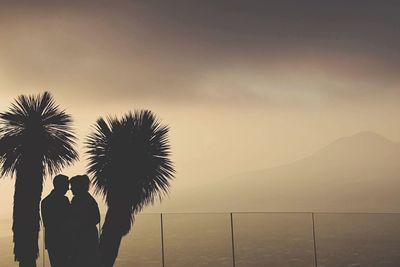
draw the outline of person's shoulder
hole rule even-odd
[[[51,198],[51,194],[48,195],[44,198],[43,198],[41,202],[42,204],[43,205],[49,202]]]
[[[41,204],[41,208],[42,210],[46,209],[51,208],[53,200],[52,202],[52,195],[50,194],[47,196],[43,199],[42,198]]]
[[[88,194],[90,202],[97,205],[97,202],[94,197],[90,194]]]
[[[75,196],[73,198],[72,196],[71,202],[70,200],[71,205],[76,205],[77,201],[78,198]]]

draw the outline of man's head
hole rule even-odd
[[[60,174],[56,176],[55,176],[53,180],[53,184],[55,191],[61,193],[59,194],[65,195],[66,193],[69,189],[69,184],[68,177],[64,175]]]
[[[79,195],[88,192],[90,183],[89,178],[87,175],[76,175],[70,179],[71,189],[74,195]]]

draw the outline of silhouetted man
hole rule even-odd
[[[70,204],[69,200],[65,195],[69,188],[69,184],[68,177],[60,174],[54,177],[53,182],[54,188],[48,196],[42,200],[41,207],[42,217],[45,229],[45,246],[48,251],[50,262],[52,267],[65,267],[69,266],[70,248],[70,244],[69,239],[70,235],[69,230]]]
[[[100,263],[98,247],[99,243],[97,225],[100,221],[100,212],[97,203],[88,191],[90,182],[87,175],[78,175],[71,178],[70,182],[72,191],[74,196],[71,202],[71,212],[73,235],[73,247],[72,258],[73,266],[76,267],[82,266],[89,267],[93,266],[98,267]]]

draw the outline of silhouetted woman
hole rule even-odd
[[[74,196],[71,202],[71,217],[73,236],[72,262],[72,266],[77,267],[83,266],[88,267],[97,267],[101,266],[100,261],[98,248],[99,242],[97,225],[100,221],[100,215],[97,203],[88,191],[90,182],[87,175],[78,175],[70,178],[71,188]]]

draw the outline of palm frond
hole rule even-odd
[[[70,116],[56,105],[53,98],[48,91],[42,94],[26,96],[22,95],[17,98],[8,111],[0,113],[0,173],[2,176],[15,173],[17,167],[25,156],[30,155],[41,158],[45,168],[44,172],[48,174],[52,174],[58,171],[63,167],[71,163],[79,157],[74,148],[76,138],[71,126],[72,120]]]
[[[161,123],[151,111],[144,110],[127,113],[120,119],[110,117],[106,119],[100,118],[94,126],[93,131],[86,140],[87,155],[89,160],[87,171],[91,176],[97,193],[103,194],[108,206],[119,205],[131,210],[133,216],[145,206],[154,202],[157,198],[161,200],[163,196],[169,193],[170,183],[174,176],[174,169],[173,164],[169,157],[171,153],[168,136],[169,128]]]

